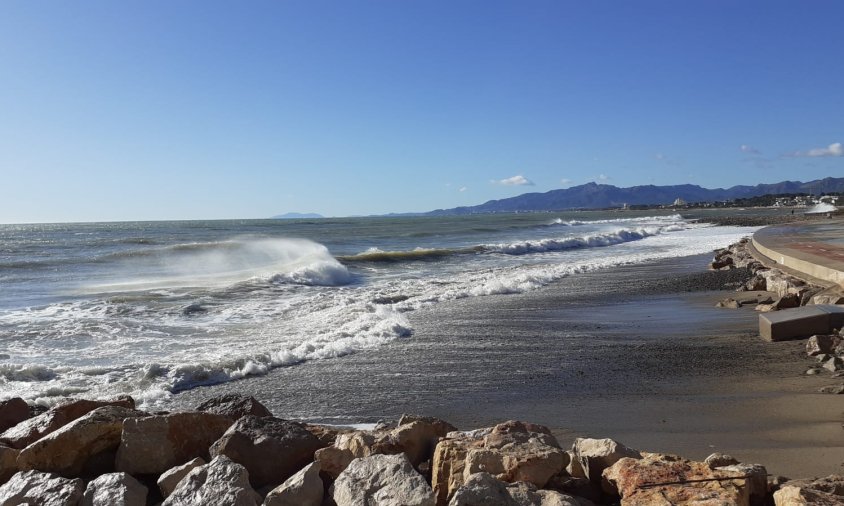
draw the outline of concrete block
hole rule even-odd
[[[759,319],[759,330],[761,337],[769,341],[781,341],[802,338],[807,338],[815,334],[825,334],[831,332],[830,321],[830,313],[822,309],[823,306],[814,305],[760,314]]]

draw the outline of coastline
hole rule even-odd
[[[611,437],[632,446],[702,458],[713,451],[731,452],[745,461],[762,461],[771,472],[791,476],[824,475],[839,471],[844,455],[839,412],[827,396],[815,393],[826,380],[802,375],[806,363],[801,342],[767,343],[758,338],[754,311],[715,309],[716,301],[748,276],[740,269],[717,272],[703,271],[710,257],[703,255],[574,275],[533,293],[462,300],[409,313],[415,335],[382,347],[338,359],[314,361],[271,371],[268,375],[181,392],[172,399],[172,409],[190,409],[208,398],[228,393],[255,395],[279,417],[318,423],[349,424],[398,419],[402,413],[420,413],[448,420],[462,430],[488,426],[512,418],[548,425],[564,446],[575,437],[589,435]]]

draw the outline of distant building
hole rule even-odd
[[[686,206],[687,204],[685,200],[679,197],[677,198],[676,198],[673,204],[673,206],[677,207]]]

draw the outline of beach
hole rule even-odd
[[[173,398],[174,407],[191,408],[206,398],[232,391],[256,396],[279,417],[326,423],[344,424],[395,420],[403,413],[418,413],[445,419],[462,429],[485,427],[511,418],[549,426],[565,448],[575,437],[611,437],[632,447],[702,459],[715,451],[732,454],[743,462],[762,462],[771,473],[794,477],[820,476],[838,472],[844,457],[840,404],[836,397],[815,393],[830,380],[803,375],[807,365],[803,342],[768,343],[759,339],[755,311],[714,308],[715,303],[747,276],[743,269],[710,273],[704,270],[708,257],[701,255],[572,276],[529,294],[463,300],[414,312],[410,319],[415,329],[412,338],[338,360],[315,361],[292,368],[278,368],[266,376],[187,391]]]

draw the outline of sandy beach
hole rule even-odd
[[[465,430],[509,419],[526,420],[550,426],[565,447],[577,436],[612,437],[634,447],[700,459],[715,451],[730,453],[742,461],[763,463],[771,473],[797,478],[839,472],[844,456],[841,403],[837,397],[815,393],[830,379],[803,375],[809,361],[803,353],[804,342],[766,343],[757,336],[757,314],[751,309],[731,310],[714,308],[715,302],[744,277],[744,271],[705,272],[706,256],[692,257],[572,276],[536,292],[502,297],[490,296],[422,309],[409,314],[415,328],[414,336],[381,348],[337,359],[317,361],[275,370],[266,376],[183,392],[174,398],[174,408],[190,408],[209,397],[230,391],[254,395],[280,417],[327,423],[364,423],[398,418],[402,413],[422,413],[442,418]]]

